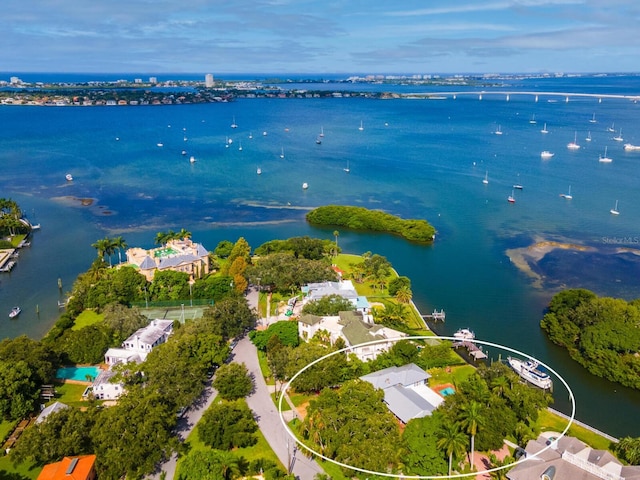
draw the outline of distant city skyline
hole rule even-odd
[[[7,72],[87,72],[106,73],[149,72],[155,74],[197,72],[219,75],[227,73],[511,73],[553,73],[640,72],[637,60],[640,42],[637,26],[640,19],[640,4],[633,0],[612,0],[605,2],[586,0],[454,0],[438,3],[413,0],[398,2],[290,0],[221,1],[195,0],[189,2],[133,0],[43,2],[32,0],[9,0],[3,4],[0,26],[3,32],[3,47],[0,53],[0,70]]]

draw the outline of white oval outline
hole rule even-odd
[[[329,458],[315,451],[300,441],[288,426],[283,416],[282,403],[285,394],[289,389],[292,382],[303,372],[314,365],[334,355],[345,352],[350,352],[355,348],[381,343],[394,342],[402,340],[442,340],[461,341],[457,338],[445,336],[411,336],[392,339],[377,340],[343,348],[313,361],[294,374],[284,387],[280,395],[278,403],[278,411],[281,422],[289,436],[301,447],[309,453],[329,462],[345,468],[365,473],[387,477],[407,479],[450,479],[468,477],[489,473],[512,467],[519,462],[534,459],[551,448],[553,444],[551,442],[535,454],[521,458],[518,462],[477,472],[442,476],[424,476],[386,473],[373,471],[345,464]],[[567,390],[571,404],[571,413],[568,424],[556,439],[556,441],[565,435],[573,423],[575,416],[575,397],[567,382],[552,368],[535,358],[525,353],[509,347],[486,341],[474,339],[473,343],[499,348],[525,357],[541,365],[558,378]]]

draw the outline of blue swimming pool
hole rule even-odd
[[[95,366],[83,366],[81,367],[64,367],[57,370],[56,374],[56,378],[66,379],[80,381],[88,381],[86,376],[90,376],[92,380],[96,378],[100,372],[99,368]]]
[[[443,396],[446,396],[454,394],[455,392],[454,388],[450,387],[447,387],[443,389],[438,392]]]

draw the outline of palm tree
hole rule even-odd
[[[230,451],[217,450],[215,453],[216,460],[220,469],[220,473],[225,480],[229,480],[235,477],[240,474],[239,461],[238,456]]]
[[[493,380],[491,386],[492,392],[497,394],[500,397],[504,397],[505,392],[509,389],[510,383],[506,376],[499,376]]]
[[[445,451],[449,458],[449,466],[448,475],[451,476],[452,470],[452,463],[454,455],[456,456],[465,454],[466,448],[466,437],[460,429],[459,424],[445,420],[438,431],[438,438],[436,443],[437,447]]]
[[[399,288],[396,294],[396,300],[401,303],[406,304],[410,303],[412,299],[412,292],[409,286],[402,286],[404,287]]]
[[[154,240],[154,244],[165,245],[168,240],[166,232],[157,232]]]
[[[184,239],[189,239],[192,237],[192,233],[183,228],[175,235],[177,235],[179,239],[186,240]]]
[[[481,411],[482,405],[478,402],[473,400],[467,404],[462,406],[460,413],[460,421],[463,428],[471,437],[471,454],[470,458],[471,468],[474,469],[474,441],[479,427],[481,427],[484,422],[484,418]]]
[[[125,241],[122,236],[119,236],[112,239],[113,245],[118,251],[119,259],[119,263],[122,263],[121,255],[122,251],[126,249],[128,245]]]
[[[108,251],[110,247],[110,241],[107,236],[103,239],[101,239],[92,244],[91,246],[97,250],[97,252],[98,256],[102,258],[102,259],[104,263],[104,258],[107,253],[107,249]]]
[[[335,230],[333,233],[333,234],[335,238],[335,251],[334,256],[337,256],[338,254],[338,243],[339,231]]]

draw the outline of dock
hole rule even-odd
[[[466,349],[471,357],[475,360],[480,360],[488,358],[486,354],[482,351],[481,347],[478,347],[474,342],[470,341],[460,341],[458,342],[454,342],[452,346],[457,349],[457,348],[462,347]]]
[[[422,315],[423,318],[427,319],[431,319],[434,321],[445,321],[446,315],[443,309],[439,310],[438,312],[435,308],[432,314]]]

